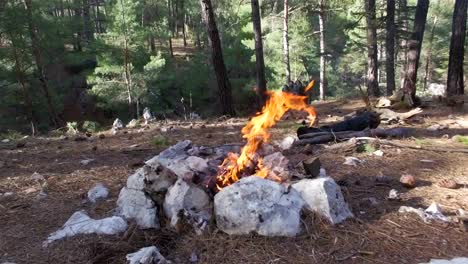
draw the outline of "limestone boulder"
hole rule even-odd
[[[232,235],[239,235],[248,234],[254,232],[260,235],[267,236],[294,236],[301,232],[301,212],[304,202],[297,191],[293,189],[288,190],[278,183],[255,176],[251,176],[243,178],[237,182],[223,189],[215,195],[214,201],[214,205],[217,227],[221,230]]]
[[[298,182],[293,184],[291,187],[297,191],[305,202],[306,208],[307,209],[317,213],[321,216],[328,220],[333,224],[337,224],[342,222],[348,218],[353,217],[348,205],[345,201],[339,186],[331,177],[324,177],[323,178],[311,179],[303,179]]]

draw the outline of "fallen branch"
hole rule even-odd
[[[317,144],[324,143],[332,141],[338,142],[347,140],[352,138],[359,137],[409,137],[412,133],[413,129],[409,128],[401,128],[381,129],[378,128],[374,129],[368,129],[361,131],[354,131],[330,132],[324,132],[304,134],[299,136],[299,140],[294,143],[296,145]]]
[[[458,153],[468,153],[468,149],[464,148],[451,148],[441,147],[421,146],[417,146],[404,144],[395,142],[388,140],[369,137],[359,137],[355,139],[358,140],[364,140],[377,141],[381,144],[388,145],[396,147],[413,149],[439,152]]]

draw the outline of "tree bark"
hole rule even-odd
[[[397,42],[398,44],[397,56],[401,53],[399,60],[402,64],[401,63],[400,78],[400,82],[399,86],[400,90],[404,90],[404,83],[406,70],[407,60],[407,39],[408,23],[407,0],[398,0],[399,6],[398,10],[399,14],[399,18],[398,16],[400,28],[399,31],[401,32],[396,34],[396,38],[400,37]],[[402,50],[402,53],[399,52]]]
[[[288,85],[291,80],[290,66],[289,55],[289,47],[288,26],[289,8],[289,4],[288,0],[284,0],[284,7],[283,28],[283,57],[285,65],[286,81]]]
[[[427,88],[428,82],[430,82],[432,78],[431,79],[432,73],[431,75],[432,70],[430,66],[431,66],[431,62],[433,43],[434,38],[436,23],[437,25],[437,16],[435,16],[431,30],[431,34],[429,40],[429,45],[426,59],[425,68],[424,81],[423,85],[423,89],[426,90]]]
[[[222,115],[235,115],[233,104],[231,86],[228,77],[226,67],[224,63],[221,44],[218,31],[216,24],[213,10],[211,0],[200,0],[201,7],[203,16],[206,26],[208,35],[208,39],[211,49],[213,67],[215,72],[216,77],[218,86],[220,101],[222,108]]]
[[[468,0],[456,0],[454,10],[452,24],[452,33],[450,46],[449,61],[447,84],[447,95],[451,96],[456,95],[460,95],[464,94],[463,70],[464,56],[465,56],[464,51],[465,35],[466,29]]]
[[[126,85],[128,101],[129,113],[132,118],[134,115],[133,105],[132,86],[133,86],[132,81],[132,77],[130,67],[131,62],[130,61],[130,53],[128,45],[128,31],[127,26],[125,22],[126,21],[125,12],[125,7],[122,0],[120,0],[122,11],[123,28],[124,38],[124,80]],[[137,116],[138,118],[138,114],[137,112]]]
[[[416,94],[417,72],[422,44],[429,5],[429,0],[418,0],[416,8],[416,12],[415,17],[413,31],[411,38],[408,42],[408,59],[404,84],[404,89],[405,97],[408,96],[409,103],[413,105],[415,101]]]
[[[83,26],[84,35],[86,38],[86,39],[88,42],[94,39],[94,32],[92,24],[90,17],[90,5],[89,0],[83,0],[82,3],[83,14],[83,18],[84,28]]]
[[[39,76],[39,82],[40,80],[42,90],[46,99],[49,115],[49,119],[56,128],[60,124],[60,120],[59,120],[55,109],[52,100],[49,87],[47,82],[47,78],[42,59],[42,55],[39,46],[39,38],[37,34],[37,30],[36,26],[33,21],[32,4],[32,0],[26,0],[24,1],[27,17],[28,29],[30,34],[32,51],[36,64],[37,71]]]
[[[394,62],[395,54],[395,50],[394,52],[395,46],[395,0],[387,0],[387,6],[386,29],[386,78],[387,86],[386,88],[387,96],[391,96],[395,89],[395,60]]]
[[[173,5],[171,1],[172,0],[168,0],[167,2],[168,8],[168,26],[170,30],[171,33],[169,37],[169,49],[171,57],[174,57],[172,41],[172,37],[174,37],[173,22],[173,14],[171,10],[173,9],[172,6]]]
[[[35,136],[37,132],[37,125],[38,123],[36,115],[34,111],[33,105],[29,91],[26,85],[25,74],[20,58],[20,56],[17,49],[13,42],[13,48],[15,63],[15,68],[16,78],[21,88],[26,109],[26,113],[27,119],[30,124],[31,128],[31,136]]]
[[[367,39],[368,61],[367,88],[369,94],[376,97],[380,96],[380,93],[378,83],[378,70],[377,47],[376,20],[376,15],[375,0],[366,0],[365,3],[366,10],[367,28]]]
[[[325,101],[326,81],[326,58],[325,49],[326,51],[325,42],[325,35],[324,31],[325,15],[325,0],[321,0],[319,6],[319,19],[320,41],[320,78],[319,99],[323,101],[324,99]]]
[[[258,108],[260,109],[265,104],[266,100],[266,89],[265,70],[264,59],[262,38],[261,21],[259,9],[259,5],[258,0],[251,0],[252,12],[253,29],[255,38],[255,43],[256,65],[256,71],[257,85],[256,90],[258,101]]]

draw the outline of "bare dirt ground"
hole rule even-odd
[[[314,148],[312,155],[319,156],[327,173],[340,183],[344,194],[356,218],[333,227],[312,214],[304,215],[304,234],[294,238],[268,238],[257,236],[229,236],[216,230],[210,235],[198,236],[189,232],[179,234],[167,229],[138,231],[114,236],[83,235],[57,242],[44,249],[42,243],[50,233],[60,228],[76,210],[86,210],[91,217],[100,218],[111,215],[119,192],[129,175],[145,161],[179,140],[188,139],[199,145],[218,145],[242,141],[240,130],[247,119],[230,119],[214,121],[157,123],[142,131],[132,129],[114,136],[106,134],[105,139],[94,135],[83,141],[59,138],[27,138],[24,148],[0,149],[0,193],[13,192],[13,196],[0,199],[0,263],[6,261],[18,263],[125,263],[125,255],[144,246],[156,245],[164,256],[176,263],[190,263],[190,256],[195,252],[200,263],[411,263],[427,262],[431,258],[449,258],[468,255],[468,233],[462,230],[457,223],[424,223],[417,215],[397,213],[401,205],[425,208],[436,201],[448,216],[454,215],[458,208],[468,210],[468,154],[440,152],[382,146],[383,157],[341,149],[330,151],[323,147]],[[419,136],[396,141],[411,145],[468,148],[464,144],[451,141],[453,135],[468,135],[468,128],[458,125],[454,121],[468,122],[468,114],[452,112],[450,108],[432,106],[408,122],[407,126],[421,128]],[[316,105],[322,125],[364,106],[358,101],[340,102],[334,101]],[[85,202],[87,191],[98,182],[104,183],[112,190],[109,199],[93,205]],[[283,120],[272,131],[274,140],[281,139],[287,134],[294,134],[299,125],[297,120]],[[48,183],[48,196],[43,199],[36,199],[40,187],[30,178],[34,171],[44,175]],[[402,187],[398,180],[403,173],[413,174],[419,182],[414,190]],[[465,185],[457,189],[446,189],[436,185],[440,179],[451,179]],[[353,156],[365,161],[356,167],[343,165],[344,156]],[[388,191],[393,188],[402,193],[402,201],[387,200]],[[292,161],[305,155],[301,146],[288,152]],[[449,124],[449,128],[438,131],[426,131],[427,127],[436,123]],[[382,184],[375,181],[380,174],[392,180]],[[83,159],[95,159],[87,165],[79,164]],[[374,198],[378,203],[372,203],[368,198]],[[167,128],[168,132],[161,132],[161,127]]]

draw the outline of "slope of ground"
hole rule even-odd
[[[144,246],[156,245],[167,258],[177,263],[188,263],[194,252],[201,263],[415,263],[427,261],[431,258],[448,258],[468,255],[468,235],[457,224],[425,223],[415,215],[398,213],[398,208],[403,205],[425,208],[433,202],[438,202],[447,215],[453,215],[457,209],[468,209],[468,155],[381,146],[384,156],[380,157],[340,149],[331,151],[317,148],[313,154],[319,156],[328,174],[339,182],[356,218],[332,227],[311,213],[304,217],[305,229],[301,236],[294,238],[268,238],[256,236],[229,236],[218,231],[206,236],[197,236],[191,233],[178,234],[166,229],[137,231],[116,236],[80,236],[58,242],[44,249],[42,243],[50,233],[60,228],[73,212],[84,208],[92,217],[101,218],[112,214],[119,191],[124,185],[128,176],[141,166],[143,162],[179,140],[188,139],[199,145],[218,145],[243,141],[240,132],[246,119],[228,119],[215,121],[156,123],[144,130],[134,129],[113,136],[109,135],[102,139],[94,135],[84,141],[75,141],[71,138],[27,138],[25,147],[12,149],[0,149],[0,193],[13,192],[12,196],[0,199],[0,263],[6,261],[18,263],[125,263],[125,255]],[[467,127],[453,128],[431,132],[423,129],[433,124],[461,120],[468,121],[468,115],[453,113],[448,109],[434,106],[424,109],[423,113],[412,120],[409,126],[421,128],[421,136],[397,141],[406,144],[434,145],[448,147],[467,148],[463,144],[450,140],[454,134],[468,134]],[[322,124],[333,121],[363,106],[357,101],[345,102],[334,101],[316,105]],[[85,202],[87,190],[100,181],[110,187],[111,194],[108,200],[92,205]],[[294,133],[298,126],[297,120],[283,120],[273,131],[273,141]],[[46,177],[48,184],[48,196],[43,199],[35,199],[40,190],[30,176],[37,171]],[[405,172],[417,177],[418,185],[415,189],[406,189],[399,184],[398,179]],[[436,183],[441,179],[453,179],[466,186],[455,190],[441,188]],[[344,156],[354,156],[364,161],[356,167],[343,165]],[[402,201],[392,201],[385,199],[392,188],[402,192]],[[387,184],[376,183],[375,177],[383,174],[391,179]],[[301,147],[291,150],[290,156],[304,155]],[[79,164],[83,159],[94,159],[87,165]]]

